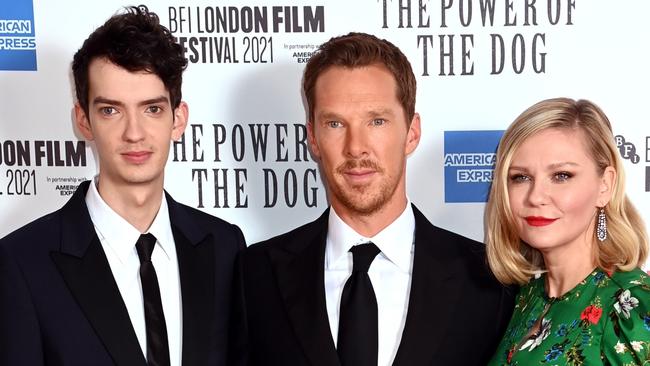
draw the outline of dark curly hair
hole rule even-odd
[[[125,12],[113,16],[91,34],[74,56],[72,66],[77,98],[82,109],[88,114],[89,110],[88,102],[89,84],[88,67],[95,58],[105,58],[114,64],[131,72],[144,71],[157,75],[163,82],[170,95],[170,101],[173,108],[177,108],[181,101],[182,95],[181,91],[182,73],[188,65],[182,47],[177,43],[169,30],[160,24],[158,16],[142,6],[125,8]]]
[[[339,66],[349,68],[354,68],[366,66],[373,64],[380,64],[387,68],[394,77],[397,84],[397,96],[404,110],[408,124],[413,119],[415,112],[416,90],[416,80],[409,62],[405,55],[395,45],[388,41],[366,33],[352,32],[346,35],[332,38],[320,46],[311,57],[306,65],[303,77],[303,90],[308,105],[310,121],[314,119],[315,95],[315,87],[318,77],[332,66]]]

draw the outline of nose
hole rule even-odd
[[[345,146],[345,152],[348,157],[355,158],[361,158],[369,154],[368,147],[368,133],[361,128],[357,126],[350,125],[347,129],[345,139],[346,137]]]
[[[527,200],[531,206],[539,206],[547,204],[549,198],[547,188],[548,188],[545,183],[539,180],[532,180],[529,186],[529,188]]]
[[[137,114],[132,112],[127,112],[126,115],[123,134],[123,140],[130,142],[137,142],[143,140],[145,136],[145,132],[142,119],[138,118]]]

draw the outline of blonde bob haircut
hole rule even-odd
[[[526,139],[543,130],[551,128],[582,131],[587,149],[594,160],[601,175],[609,165],[617,172],[610,201],[605,207],[607,222],[607,238],[604,242],[594,245],[594,264],[607,271],[619,270],[628,271],[641,266],[645,261],[648,254],[648,238],[642,218],[626,196],[624,188],[625,177],[621,160],[615,144],[609,120],[600,108],[590,101],[584,100],[575,101],[567,98],[557,98],[542,101],[528,108],[508,127],[500,141],[496,156],[496,164],[488,202],[486,208],[486,248],[489,265],[498,280],[505,284],[525,284],[534,276],[545,271],[545,267],[541,253],[521,240],[518,233],[516,223],[509,203],[508,186],[508,173],[514,154]],[[594,217],[600,208],[594,206]],[[594,243],[597,243],[594,226]]]

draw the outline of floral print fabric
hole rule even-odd
[[[596,269],[573,289],[559,298],[548,298],[545,293],[543,276],[533,280],[521,288],[516,300],[514,312],[503,338],[489,366],[512,365],[522,366],[539,365],[618,365],[623,366],[650,365],[650,277],[640,269],[627,272],[615,272],[610,276],[600,269]]]

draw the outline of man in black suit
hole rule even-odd
[[[311,57],[304,72],[303,87],[308,106],[308,139],[313,154],[319,161],[331,206],[316,220],[287,233],[247,248],[242,257],[243,280],[251,365],[339,365],[348,366],[377,365],[484,365],[492,355],[511,314],[513,295],[500,286],[488,271],[483,244],[433,226],[407,198],[405,186],[406,159],[416,148],[420,139],[420,117],[415,111],[416,81],[409,62],[399,49],[389,42],[366,34],[353,33],[327,41]]]
[[[181,99],[182,73],[187,64],[183,51],[166,28],[160,25],[158,17],[144,8],[130,8],[122,14],[115,15],[91,35],[76,54],[72,65],[78,101],[75,106],[76,124],[83,136],[95,143],[100,173],[91,181],[82,183],[69,201],[60,209],[31,223],[0,240],[0,365],[22,365],[236,365],[235,345],[229,344],[232,313],[231,301],[235,256],[245,245],[238,227],[174,201],[163,189],[164,172],[171,141],[181,138],[187,122],[188,107]]]

